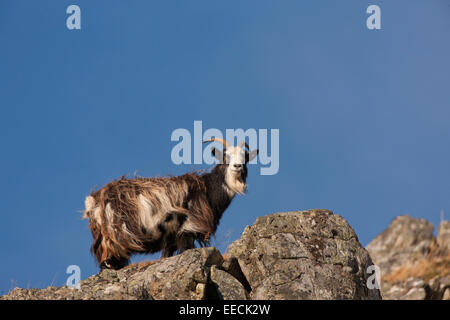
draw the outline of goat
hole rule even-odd
[[[130,256],[135,253],[154,253],[162,250],[162,257],[170,257],[176,252],[181,252],[195,247],[195,240],[202,246],[208,245],[210,237],[216,230],[222,215],[236,195],[246,193],[247,165],[258,153],[258,149],[250,151],[248,144],[244,142],[232,147],[225,139],[213,138],[203,142],[217,141],[223,145],[223,151],[212,147],[212,155],[220,162],[208,173],[191,172],[180,176],[159,177],[149,178],[137,177],[130,179],[123,177],[110,183],[86,197],[83,218],[89,219],[89,224],[93,239],[91,250],[101,269],[120,269],[128,264]]]

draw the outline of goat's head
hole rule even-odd
[[[259,151],[259,149],[251,150],[246,142],[242,142],[237,146],[231,146],[226,140],[219,138],[213,138],[205,141],[203,143],[217,141],[223,145],[223,149],[222,151],[214,147],[212,149],[212,155],[219,160],[219,166],[223,166],[225,174],[225,180],[229,188],[233,191],[241,194],[245,193],[247,173],[247,163],[256,157]]]

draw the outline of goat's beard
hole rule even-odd
[[[238,194],[243,195],[246,193],[246,189],[247,187],[244,176],[243,171],[237,172],[233,172],[229,169],[227,169],[226,174],[225,181],[227,186],[234,194]]]

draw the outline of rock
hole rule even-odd
[[[450,288],[447,288],[444,293],[443,296],[442,300],[450,300]]]
[[[440,225],[438,230],[437,243],[442,253],[450,254],[450,221],[442,221]]]
[[[439,289],[443,292],[448,288],[450,288],[450,275],[448,276],[446,276],[439,279]]]
[[[406,262],[411,264],[427,256],[430,251],[430,246],[434,240],[433,231],[434,228],[432,224],[424,219],[417,219],[407,215],[403,215],[395,218],[386,230],[380,234],[366,247],[375,264],[380,267],[382,275],[388,275],[397,268],[403,266]]]
[[[382,290],[382,296],[384,300],[400,300],[407,294],[408,290],[403,287],[404,286],[396,285],[391,285],[387,283],[383,283]]]
[[[159,263],[151,265],[144,272],[135,274],[128,280],[136,285],[128,286],[129,291],[137,290],[139,286],[146,285],[150,295],[157,299],[171,300],[186,299],[192,299],[194,300],[208,298],[215,298],[216,295],[209,277],[210,267],[214,265],[222,265],[223,259],[219,251],[214,248],[203,248],[199,249],[189,250],[179,255],[161,260]],[[204,284],[204,290],[199,293],[197,289],[198,284]]]
[[[232,281],[222,274],[219,286],[210,280],[210,268],[214,265],[220,266],[223,262],[223,258],[217,249],[211,247],[198,249],[187,250],[182,254],[142,266],[136,265],[118,270],[104,270],[98,274],[80,282],[80,289],[69,288],[65,286],[60,288],[50,287],[41,290],[35,289],[26,290],[16,288],[7,295],[0,297],[4,299],[98,299],[104,300],[109,299],[121,300],[176,299],[218,299],[220,294],[229,297],[233,297],[234,291],[229,293],[225,290],[235,288],[231,286],[224,287]]]
[[[419,300],[430,299],[437,300],[442,299],[445,294],[447,280],[450,273],[449,230],[450,225],[446,220],[440,224],[437,240],[433,234],[433,225],[424,219],[417,219],[407,216],[399,216],[393,220],[391,224],[366,247],[369,252],[375,264],[380,267],[382,276],[381,287],[383,299],[410,299]]]
[[[360,244],[354,231],[342,217],[327,210],[309,210],[307,211],[278,213],[261,217],[250,227],[246,227],[240,239],[232,243],[227,251],[238,259],[242,271],[249,283],[252,290],[250,295],[252,299],[381,299],[379,289],[369,289],[366,285],[369,275],[366,271],[372,262],[367,252]]]
[[[215,265],[211,269],[211,279],[213,283],[217,286],[217,290],[219,294],[219,298],[225,300],[247,300],[247,293],[243,285],[235,278],[227,272],[217,268]]]
[[[238,261],[237,258],[230,256],[232,257],[227,257],[226,261],[222,264],[222,268],[227,272],[238,280],[244,287],[247,292],[251,292],[251,287],[241,269]]]
[[[342,217],[326,210],[309,210],[307,211],[279,213],[258,218],[253,226],[246,227],[241,238],[230,245],[226,259],[213,247],[187,250],[181,254],[156,261],[134,264],[119,270],[105,270],[80,282],[80,289],[74,289],[66,286],[41,289],[14,289],[8,294],[0,297],[1,300],[24,299],[78,299],[159,300],[184,299],[188,300],[213,299],[239,300],[250,299],[381,299],[379,289],[368,289],[367,284],[371,275],[367,270],[372,261],[366,250],[362,248],[354,231]]]
[[[388,300],[423,300],[428,299],[431,294],[431,290],[430,286],[426,282],[421,279],[409,278],[406,282],[400,283],[391,284],[387,282],[383,282],[382,293],[383,299]]]
[[[424,300],[426,297],[426,292],[424,288],[413,288],[409,290],[407,294],[402,297],[402,300]]]

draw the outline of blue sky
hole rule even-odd
[[[79,219],[85,196],[93,189],[125,174],[148,176],[178,174],[191,170],[209,168],[204,165],[174,165],[171,161],[171,132],[179,127],[193,131],[193,120],[202,120],[204,128],[280,129],[280,170],[275,176],[260,176],[258,166],[249,166],[248,195],[236,198],[221,220],[215,244],[222,250],[259,216],[279,211],[327,208],[343,216],[354,228],[362,244],[366,245],[398,215],[405,214],[428,219],[437,227],[441,209],[450,217],[450,59],[450,0],[344,1],[227,1],[207,0],[185,1],[116,1],[110,0],[42,1],[4,0],[0,4],[0,133],[2,181],[0,191],[2,205],[0,227],[0,292],[4,293],[15,287],[41,287],[65,284],[67,265],[79,265],[84,279],[98,271],[89,250],[91,239],[87,221]],[[371,4],[381,5],[383,30],[371,31],[366,28],[366,9]],[[66,29],[66,9],[72,3],[81,7],[82,30]]]

